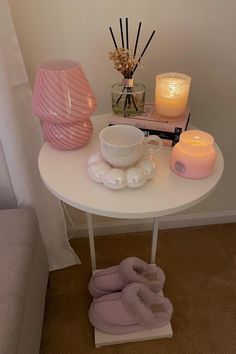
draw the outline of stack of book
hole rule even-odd
[[[187,129],[188,124],[190,119],[190,110],[188,107],[182,117],[174,118],[166,118],[158,116],[154,109],[154,104],[146,104],[145,109],[143,114],[135,116],[125,117],[113,114],[108,118],[109,125],[126,124],[135,126],[143,131],[145,135],[158,135],[162,139],[163,145],[170,146],[174,146],[179,140],[180,134]]]

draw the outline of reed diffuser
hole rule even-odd
[[[109,57],[113,62],[114,68],[122,74],[123,78],[122,82],[114,84],[112,87],[112,108],[114,113],[119,115],[126,116],[138,115],[144,112],[145,96],[145,87],[140,83],[135,82],[133,77],[137,68],[140,64],[144,54],[146,51],[155,33],[155,29],[152,33],[149,38],[140,55],[137,56],[138,45],[142,23],[140,21],[138,26],[135,43],[133,50],[130,49],[129,36],[129,25],[128,18],[125,19],[125,27],[123,30],[123,22],[121,18],[119,19],[120,25],[120,38],[121,46],[118,47],[117,42],[111,27],[109,28],[115,49],[109,53]]]

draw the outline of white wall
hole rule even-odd
[[[143,24],[142,28],[140,48],[154,28],[157,32],[143,60],[144,68],[137,70],[136,79],[144,83],[147,89],[148,100],[153,100],[156,74],[167,71],[176,71],[190,74],[192,78],[192,84],[190,101],[192,114],[192,123],[202,129],[211,132],[222,149],[225,160],[225,170],[222,180],[214,193],[200,204],[184,213],[234,211],[236,215],[236,99],[236,44],[235,35],[236,13],[236,0],[160,0],[138,1],[89,0],[85,1],[77,0],[10,0],[10,4],[27,69],[32,85],[38,63],[51,58],[73,58],[79,60],[87,74],[98,100],[97,112],[107,112],[111,111],[110,94],[110,85],[119,80],[119,73],[115,72],[108,58],[108,53],[113,47],[108,28],[110,24],[117,34],[119,29],[119,17],[129,17],[130,31],[134,37],[139,20]]]

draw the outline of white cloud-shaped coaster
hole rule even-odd
[[[125,169],[114,168],[105,161],[99,152],[98,152],[91,155],[88,160],[88,173],[91,179],[98,183],[103,183],[107,188],[114,189],[122,189],[126,187],[133,188],[138,188],[142,186],[150,179],[154,176],[156,169],[156,164],[154,160],[150,157],[144,157],[139,160],[135,165],[129,168]]]

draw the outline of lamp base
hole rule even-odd
[[[86,145],[90,141],[92,134],[93,130],[93,126],[91,121],[89,117],[86,117],[74,123],[64,124],[57,124],[45,121],[43,123],[43,132],[44,140],[52,144],[56,148],[62,150],[74,150],[82,147]]]

